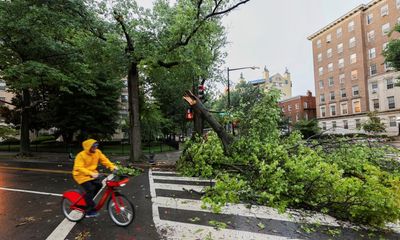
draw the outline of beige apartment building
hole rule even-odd
[[[358,127],[367,120],[366,112],[377,110],[381,119],[385,124],[388,135],[397,135],[399,130],[396,120],[400,115],[400,88],[394,85],[400,73],[396,72],[385,63],[382,53],[389,40],[400,37],[399,33],[393,33],[389,38],[388,34],[400,20],[400,0],[375,0],[367,4],[362,4],[307,38],[312,41],[314,65],[314,77],[316,93],[317,115],[320,126],[325,130],[343,133],[359,132]]]
[[[267,92],[271,89],[278,89],[281,93],[281,100],[287,99],[292,97],[292,84],[291,75],[287,68],[286,69],[284,74],[277,73],[271,76],[269,71],[265,65],[263,73],[263,78],[249,81],[248,83],[262,88]],[[242,75],[241,73],[240,81],[244,81],[243,73]]]

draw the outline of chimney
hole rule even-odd
[[[307,90],[307,95],[308,97],[312,97],[312,92],[309,90]]]

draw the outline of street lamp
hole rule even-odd
[[[259,67],[251,66],[253,67],[245,67],[233,68],[229,68],[228,66],[227,71],[227,79],[228,87],[227,85],[228,97],[228,111],[230,107],[230,85],[229,72],[232,71],[247,69],[253,69],[251,70],[259,69]],[[231,126],[232,130],[232,134],[235,135],[234,129],[234,125],[232,120]]]
[[[259,69],[259,67],[251,66],[253,67],[247,67],[233,68],[229,68],[228,66],[227,71],[227,82],[228,86],[227,84],[228,100],[228,110],[230,107],[230,85],[229,72],[232,71],[240,70],[245,69],[253,69],[251,70]]]

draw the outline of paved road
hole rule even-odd
[[[368,233],[355,231],[350,228],[340,227],[334,219],[324,216],[317,215],[304,220],[295,212],[291,212],[291,217],[287,214],[280,214],[274,209],[254,206],[249,209],[239,204],[233,205],[223,208],[222,214],[215,214],[208,210],[201,207],[200,195],[186,190],[202,191],[205,186],[213,185],[212,181],[202,179],[181,177],[175,173],[153,169],[144,173],[140,176],[133,178],[122,192],[130,198],[135,205],[136,213],[136,219],[131,225],[125,228],[117,227],[111,220],[105,210],[101,211],[100,217],[95,219],[85,219],[79,223],[75,224],[63,219],[60,208],[60,196],[64,190],[77,187],[70,175],[72,163],[67,161],[48,162],[24,161],[19,162],[0,160],[0,239],[47,239],[51,236],[57,236],[53,239],[87,240],[94,239],[148,240],[167,239],[244,239],[248,240],[253,239],[368,239]],[[370,239],[379,239],[382,235],[386,239],[400,239],[400,234],[382,234],[373,236],[369,235]],[[226,226],[218,229],[217,225]]]
[[[131,225],[125,228],[118,227],[112,222],[105,209],[100,212],[100,217],[95,219],[86,219],[68,229],[69,221],[66,225],[60,207],[61,194],[64,190],[78,187],[71,178],[71,164],[32,163],[15,163],[0,161],[0,238],[5,240],[12,239],[46,239],[56,230],[59,235],[55,239],[87,240],[92,239],[119,239],[123,240],[148,239],[160,239],[153,224],[147,172],[131,180],[121,191],[130,198],[134,204],[137,217]]]

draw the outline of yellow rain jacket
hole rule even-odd
[[[79,153],[76,157],[74,163],[73,170],[72,174],[75,181],[79,184],[95,179],[90,176],[95,173],[98,173],[97,169],[99,160],[102,165],[103,165],[112,171],[116,166],[97,148],[95,153],[90,153],[90,149],[97,140],[92,139],[88,139],[82,143],[82,145],[84,150]]]

